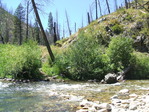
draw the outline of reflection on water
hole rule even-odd
[[[34,112],[32,111],[39,112],[46,112],[44,111],[51,112],[71,112],[75,111],[75,107],[77,107],[80,101],[83,99],[95,100],[103,102],[108,102],[111,96],[115,94],[120,90],[126,88],[130,90],[130,92],[134,92],[140,94],[145,91],[149,90],[149,81],[147,80],[142,80],[140,81],[127,81],[122,83],[118,83],[110,85],[106,84],[101,84],[93,83],[95,84],[87,83],[79,83],[75,82],[69,83],[61,83],[43,82],[25,83],[21,84],[17,84],[0,82],[0,111],[5,112],[17,112],[15,111],[22,112]]]

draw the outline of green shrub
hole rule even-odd
[[[93,79],[97,79],[101,80],[104,76],[110,69],[110,65],[108,56],[105,54],[104,53],[104,47],[100,46],[97,42],[94,37],[85,36],[83,32],[82,34],[80,34],[78,41],[76,41],[74,45],[72,45],[70,49],[66,52],[65,52],[63,56],[61,56],[61,66],[62,64],[64,68],[62,68],[63,72],[65,72],[66,76],[67,77],[74,80],[84,80]]]
[[[113,66],[113,70],[116,71],[116,72],[121,70],[129,66],[130,66],[130,64],[132,56],[133,49],[132,46],[132,39],[128,38],[120,37],[113,37],[109,45],[109,48],[107,49],[107,53],[110,58],[111,62],[111,63]]]
[[[40,57],[41,59],[40,49],[35,42],[31,42],[26,43],[21,46],[11,45],[8,44],[4,45],[0,45],[0,77],[23,78],[37,78],[38,72],[38,68],[42,67],[41,66],[41,64]]]
[[[129,75],[128,74],[127,78],[132,79],[149,79],[149,55],[147,54],[136,52],[134,54],[135,59],[134,57],[134,59],[132,63],[131,62],[132,68]]]
[[[116,34],[118,35],[119,34],[123,32],[123,27],[121,25],[115,24],[115,25],[111,27],[112,31]]]

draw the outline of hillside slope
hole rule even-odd
[[[134,48],[138,51],[144,52],[148,52],[149,50],[149,16],[148,11],[145,10],[141,8],[135,9],[131,8],[129,9],[121,8],[115,12],[108,15],[103,16],[93,22],[87,26],[81,29],[75,34],[70,37],[71,38],[65,39],[64,43],[62,43],[62,46],[65,47],[69,46],[69,45],[77,40],[77,37],[82,31],[86,33],[86,35],[89,35],[98,38],[98,39],[102,44],[107,46],[109,43],[111,39],[111,37],[115,37],[119,36],[131,38],[134,40]]]

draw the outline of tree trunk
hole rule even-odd
[[[77,31],[76,28],[76,21],[75,24],[75,33]]]
[[[91,7],[89,7],[90,9],[90,19],[91,23],[93,21],[92,10],[91,12]]]
[[[108,12],[110,15],[110,9],[109,5],[108,0],[106,0],[107,8],[108,8]]]
[[[117,0],[115,0],[115,7],[117,11],[118,9]]]
[[[98,9],[97,4],[97,0],[95,0],[96,8],[96,21],[98,18]]]
[[[3,36],[1,34],[0,32],[0,34],[1,40],[3,44],[5,44]]]
[[[57,39],[57,35],[56,31],[58,30],[56,30],[57,26],[55,21],[54,23],[54,44],[56,44]]]
[[[63,39],[65,36],[65,27],[63,22]]]
[[[29,16],[28,18],[29,14],[29,0],[27,3],[27,13],[26,17],[27,21],[26,26],[26,40],[28,40],[28,30],[29,32],[28,28],[29,24],[28,26],[28,20]]]
[[[100,11],[100,16],[102,16],[102,11],[100,1],[98,0],[98,3]]]
[[[128,2],[129,1],[125,0],[125,6],[127,10],[128,8]]]
[[[56,26],[56,30],[57,40],[60,40],[60,33],[59,28],[60,30],[59,25],[58,16],[58,12],[56,12],[56,24],[57,22]]]
[[[32,3],[36,17],[36,18],[38,22],[43,36],[46,46],[48,50],[48,52],[51,58],[52,62],[56,61],[55,60],[55,58],[51,49],[46,35],[41,22],[38,12],[36,5],[34,1],[35,0],[31,0],[32,2]]]
[[[23,39],[22,34],[22,24],[21,17],[19,21],[20,21],[19,31],[20,35],[18,36],[20,36],[19,45],[22,45],[22,39],[23,41],[22,37]]]
[[[71,32],[70,28],[69,21],[67,13],[67,11],[65,11],[67,21],[68,31],[69,29],[69,34],[71,37]]]
[[[87,13],[88,19],[88,24],[90,24],[90,16],[89,12]]]

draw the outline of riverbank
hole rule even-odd
[[[142,95],[138,95],[134,93],[132,94],[130,94],[128,89],[124,89],[119,91],[117,95],[116,93],[115,95],[111,97],[110,103],[101,103],[98,101],[96,101],[92,102],[94,101],[83,100],[80,104],[78,108],[81,108],[75,112],[149,112],[149,88],[145,90],[147,90],[147,93],[142,93]],[[124,97],[126,98],[121,98]]]

